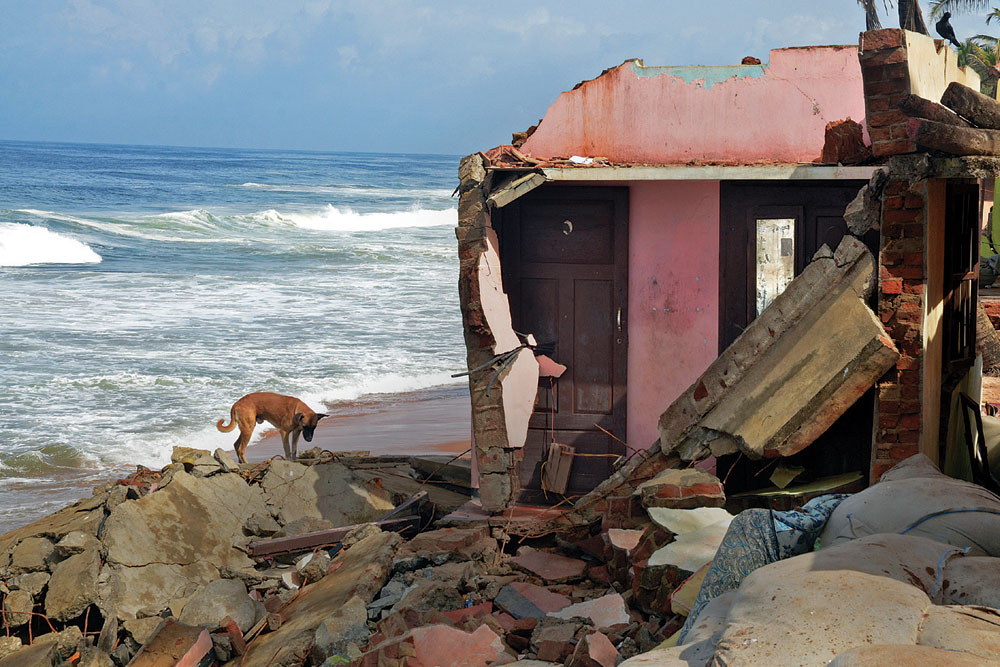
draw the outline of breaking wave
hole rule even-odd
[[[315,214],[296,214],[279,216],[282,220],[286,220],[301,228],[325,231],[348,232],[369,232],[400,228],[427,227],[449,225],[454,227],[457,223],[457,213],[455,209],[436,210],[420,209],[405,211],[359,213],[347,208],[341,210],[328,204],[326,208]]]
[[[0,223],[0,267],[16,267],[32,265],[57,264],[81,264],[98,263],[102,261],[101,256],[84,243],[73,238],[53,232],[44,227],[18,223]]]

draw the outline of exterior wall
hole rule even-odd
[[[862,33],[859,45],[859,57],[863,73],[866,102],[866,117],[874,156],[885,156],[916,151],[916,146],[908,137],[906,129],[907,116],[899,109],[899,103],[910,93],[935,102],[939,100],[950,82],[957,81],[979,91],[980,77],[970,68],[958,68],[957,54],[948,47],[938,48],[937,41],[928,36],[898,29],[887,29]]]
[[[665,409],[704,372],[717,356],[718,345],[719,257],[719,181],[674,181],[633,183],[630,187],[628,350],[627,441],[633,448],[646,449],[659,439],[658,419]]]
[[[521,148],[522,152],[539,157],[580,155],[599,157],[622,163],[681,164],[691,161],[732,164],[817,161],[821,156],[827,123],[851,118],[860,122],[864,117],[861,71],[854,45],[793,48],[770,51],[770,64],[717,67],[646,67],[638,60],[629,61],[559,96],[537,128]]]
[[[945,202],[946,180],[936,179],[927,183],[927,206],[926,259],[927,275],[924,305],[923,352],[923,379],[922,412],[924,423],[930,427],[924,429],[920,443],[920,451],[940,466],[940,432],[937,426],[941,418],[941,398],[943,351],[945,225]]]
[[[878,422],[873,449],[872,483],[896,463],[924,449],[921,445],[922,433],[934,431],[936,440],[937,421],[929,421],[939,412],[935,408],[931,414],[923,410],[925,365],[931,363],[925,356],[924,328],[926,281],[926,218],[927,182],[923,181],[911,184],[906,178],[895,177],[889,180],[884,193],[881,232],[879,302],[878,312],[883,325],[902,355],[894,368],[882,378],[878,386]]]

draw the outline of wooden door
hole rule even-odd
[[[551,347],[550,357],[568,367],[559,379],[541,378],[520,471],[524,502],[541,500],[541,463],[551,441],[574,446],[578,455],[574,460],[567,495],[582,494],[610,475],[612,456],[623,452],[623,447],[602,428],[624,441],[627,337],[627,188],[543,186],[494,213],[494,226],[498,233],[504,284],[510,300],[514,330],[533,334],[542,347]],[[548,500],[562,500],[549,493]]]
[[[788,254],[790,278],[800,273],[823,244],[834,250],[848,231],[842,214],[866,181],[829,182],[722,182],[720,188],[720,293],[719,352],[725,350],[758,314],[766,299],[760,299],[761,265],[766,263],[765,258],[758,257],[761,233],[770,221],[790,221],[789,243],[778,248],[778,254]],[[807,468],[806,479],[858,470],[867,473],[871,449],[874,391],[869,391],[820,437],[802,452],[784,460],[790,465],[799,465]],[[733,456],[719,459],[717,470],[720,477],[728,477],[727,494],[769,486],[769,471],[760,472],[770,461],[755,462]],[[879,236],[877,231],[866,234],[863,240],[877,258]]]

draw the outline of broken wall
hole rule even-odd
[[[789,48],[770,51],[770,63],[758,65],[667,67],[647,67],[639,60],[630,60],[567,92],[562,93],[521,148],[524,153],[538,157],[579,155],[605,157],[613,162],[659,164],[683,164],[693,160],[723,164],[751,164],[757,162],[811,162],[820,158],[824,144],[826,124],[850,118],[861,123],[864,115],[861,74],[854,45]]]

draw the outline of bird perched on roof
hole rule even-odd
[[[941,19],[935,24],[935,28],[939,35],[945,39],[948,40],[957,48],[961,46],[957,39],[954,31],[949,21],[951,14],[948,12],[944,12]]]

